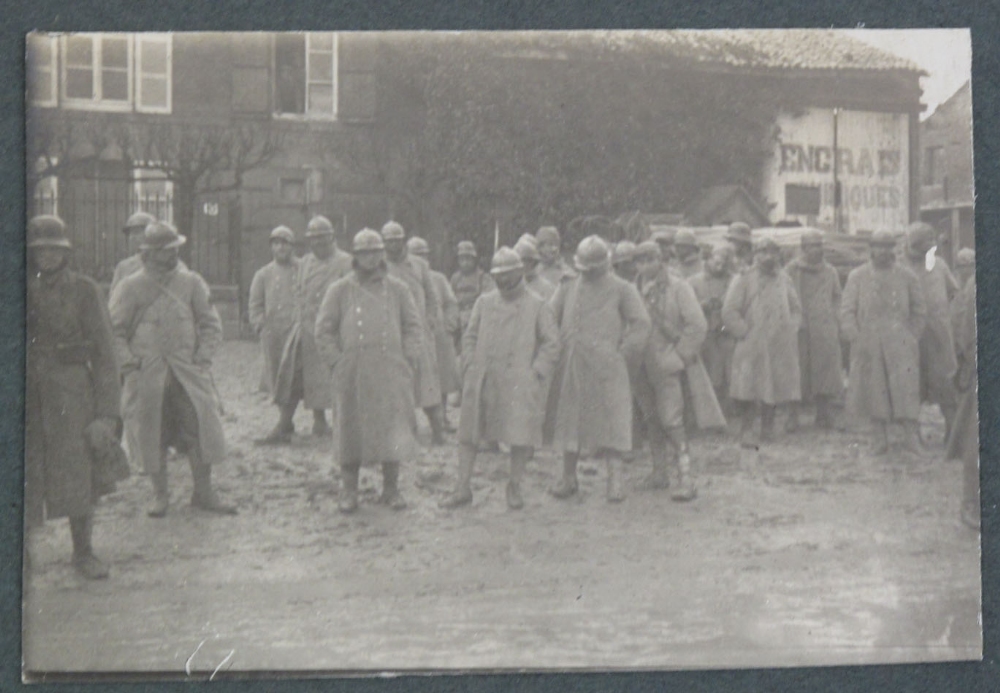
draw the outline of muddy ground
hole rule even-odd
[[[381,478],[372,469],[362,472],[362,508],[352,517],[339,515],[331,443],[308,436],[312,416],[299,411],[295,443],[290,448],[256,449],[251,440],[271,427],[276,412],[257,390],[259,362],[255,344],[232,342],[215,364],[215,377],[225,403],[229,456],[214,475],[221,494],[241,507],[238,518],[214,517],[189,508],[190,474],[183,458],[172,461],[172,512],[162,521],[146,517],[150,481],[137,473],[98,506],[95,550],[113,566],[110,580],[84,584],[71,569],[66,521],[51,522],[29,541],[33,567],[26,584],[24,659],[31,672],[152,671],[203,678],[243,670],[348,670],[740,667],[979,658],[979,536],[959,523],[961,465],[942,461],[942,426],[934,411],[925,411],[924,430],[935,458],[919,459],[898,453],[873,459],[861,434],[804,430],[753,452],[741,452],[722,435],[693,442],[701,494],[693,504],[673,504],[665,493],[637,489],[648,468],[647,456],[627,468],[627,502],[612,506],[604,501],[605,468],[595,462],[581,462],[581,494],[565,502],[545,494],[561,465],[549,450],[538,453],[525,480],[525,510],[512,514],[505,507],[506,458],[481,455],[471,507],[445,512],[435,505],[449,488],[457,457],[453,435],[445,448],[429,448],[423,421],[421,458],[404,466],[402,484],[410,509],[397,513],[375,504]]]

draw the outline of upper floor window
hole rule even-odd
[[[925,157],[923,175],[923,184],[928,186],[941,184],[944,174],[944,165],[943,167],[944,150],[944,146],[930,146],[925,149]]]
[[[280,115],[297,115],[315,118],[333,119],[337,114],[337,38],[334,33],[320,32],[290,34],[284,33],[277,35],[275,41],[275,112]]]
[[[166,113],[171,111],[172,81],[172,40],[170,34],[75,33],[58,36],[31,33],[28,38],[29,96],[32,104],[40,106],[62,106],[73,109]]]

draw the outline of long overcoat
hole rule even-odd
[[[923,289],[927,313],[926,324],[919,340],[921,379],[921,396],[924,401],[953,405],[957,404],[957,395],[952,380],[957,368],[950,301],[958,290],[958,283],[944,262],[935,256],[933,268],[927,271],[924,258],[917,262],[907,261],[907,265],[916,275]]]
[[[121,281],[129,276],[136,273],[144,267],[142,259],[141,253],[136,253],[120,261],[115,268],[109,290],[109,296]],[[177,266],[181,269],[188,269],[187,265],[180,259]]]
[[[287,263],[271,262],[257,271],[252,280],[249,292],[248,315],[250,324],[259,334],[263,365],[260,384],[261,391],[273,393],[283,350],[295,323],[295,285],[299,263],[298,258],[293,258]]]
[[[562,257],[560,257],[550,265],[540,263],[538,267],[538,276],[544,279],[557,289],[562,283],[575,277],[577,273],[564,261]]]
[[[496,289],[481,296],[474,305],[469,324],[463,336],[463,366],[464,380],[459,435],[460,442],[475,444],[483,441],[502,442],[512,446],[539,447],[542,443],[542,423],[551,374],[559,355],[559,332],[550,307],[538,296],[522,285],[505,296]]]
[[[639,290],[651,320],[652,328],[642,359],[642,371],[650,388],[638,387],[638,402],[647,416],[657,411],[656,399],[665,396],[670,379],[679,378],[688,401],[684,403],[688,407],[699,429],[725,428],[726,421],[699,353],[707,333],[707,322],[694,291],[687,282],[664,267],[652,281],[640,281]]]
[[[805,262],[800,258],[795,258],[785,267],[795,286],[802,305],[802,324],[798,336],[802,399],[807,401],[818,395],[838,398],[843,392],[842,356],[839,323],[839,315],[842,292],[838,271],[826,261],[814,266]]]
[[[387,261],[389,274],[403,282],[410,290],[424,331],[421,340],[421,353],[416,365],[416,371],[414,379],[416,405],[423,408],[441,405],[442,398],[437,359],[435,329],[440,310],[440,301],[432,280],[429,264],[421,258],[408,253],[400,262]]]
[[[452,276],[450,282],[459,305],[459,329],[463,334],[469,321],[472,309],[479,296],[496,288],[491,276],[477,267],[472,272],[467,274],[458,269]],[[460,337],[458,343],[459,348],[462,342]]]
[[[527,288],[535,293],[546,302],[549,301],[555,292],[556,288],[553,284],[541,276],[537,274],[530,279],[526,279],[526,284]]]
[[[354,272],[330,286],[318,312],[315,330],[317,344],[324,361],[333,370],[331,387],[338,453],[335,458],[344,466],[406,460],[416,453],[416,427],[412,364],[417,363],[422,352],[423,325],[411,294],[404,283],[388,275],[384,268],[363,283]]]
[[[850,344],[850,368],[846,407],[849,417],[887,420],[918,419],[920,409],[918,337],[924,330],[926,319],[924,294],[917,277],[911,270],[897,263],[886,269],[877,269],[869,262],[851,271],[845,285],[840,314],[841,330]]]
[[[462,387],[458,369],[458,363],[455,346],[455,335],[459,330],[459,311],[457,299],[445,274],[431,270],[431,277],[440,302],[440,312],[434,331],[438,371],[442,396],[458,391]]]
[[[296,371],[301,367],[303,386],[303,403],[306,408],[317,410],[331,408],[329,383],[331,374],[325,361],[320,357],[315,344],[314,329],[319,308],[328,288],[336,281],[345,276],[352,270],[352,256],[338,249],[323,261],[310,252],[301,261],[296,282],[295,323],[284,346],[275,382],[274,401],[280,405],[289,403],[292,395],[292,386]]]
[[[799,300],[789,275],[780,269],[772,276],[765,275],[754,266],[733,278],[723,304],[722,318],[726,328],[736,339],[733,355],[730,390],[730,395],[734,400],[753,401],[774,405],[800,399],[800,377],[798,359],[798,331],[801,320],[801,309]]]
[[[579,276],[561,283],[550,303],[559,326],[562,351],[548,395],[544,439],[565,452],[596,452],[606,449],[624,452],[632,448],[633,402],[629,379],[629,362],[638,364],[650,333],[650,319],[635,286],[609,273],[591,281]]]
[[[120,400],[119,378],[109,317],[100,288],[90,279],[67,268],[50,278],[29,275],[27,282],[27,327],[25,415],[25,509],[27,526],[34,527],[47,517],[82,516],[90,512],[96,494],[92,482],[92,461],[84,437],[84,429],[97,418],[118,419]]]
[[[225,454],[225,440],[218,408],[219,404],[210,371],[211,360],[222,342],[222,325],[216,309],[210,304],[207,286],[199,274],[179,267],[165,274],[153,273],[146,268],[122,281],[111,296],[110,312],[119,364],[125,377],[122,396],[125,425],[131,429],[138,448],[131,454],[149,474],[161,470],[161,430],[164,389],[169,368],[187,393],[197,414],[198,424],[199,461],[210,466],[222,461]]]
[[[732,277],[727,274],[716,277],[704,271],[693,276],[688,282],[698,298],[707,323],[707,332],[701,353],[706,371],[718,397],[728,397],[731,377],[732,354],[736,343],[731,334],[725,330],[721,315],[722,305]]]

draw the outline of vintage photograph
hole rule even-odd
[[[461,32],[35,33],[26,35],[26,332],[23,674],[25,681],[144,677],[215,679],[242,674],[713,669],[974,660],[982,659],[971,44],[969,30],[796,30]]]

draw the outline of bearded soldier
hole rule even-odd
[[[476,246],[470,241],[460,241],[457,247],[458,269],[451,277],[451,285],[458,301],[460,322],[459,327],[460,333],[464,333],[470,317],[472,309],[479,296],[495,288],[490,275],[482,271],[477,264],[477,253]],[[461,345],[461,336],[459,336],[455,343],[459,352]]]
[[[510,479],[505,493],[509,509],[521,509],[523,505],[520,485],[526,465],[542,438],[541,422],[549,378],[559,353],[559,336],[551,310],[539,296],[527,289],[523,277],[523,264],[518,254],[508,247],[501,247],[494,256],[491,271],[498,289],[480,297],[474,307],[469,326],[463,336],[463,357],[464,389],[460,427],[459,477],[454,491],[439,504],[445,509],[472,503],[472,493],[470,484],[478,447],[481,442],[502,442],[510,447]]]
[[[785,267],[795,286],[802,305],[802,322],[798,336],[802,402],[815,402],[816,411],[815,423],[818,428],[829,429],[833,424],[830,408],[831,401],[839,397],[843,389],[842,360],[838,319],[841,297],[840,277],[835,267],[824,260],[823,236],[819,231],[806,230],[800,240],[801,254]],[[792,403],[789,407],[786,431],[791,432],[798,429],[798,404]]]
[[[447,406],[448,395],[459,390],[461,386],[455,348],[455,339],[461,337],[459,330],[459,309],[457,299],[445,274],[430,269],[431,278],[440,301],[440,311],[435,323],[435,343],[441,393],[441,416],[447,430],[454,432],[454,428],[448,425]],[[429,246],[423,238],[413,236],[406,242],[409,252],[429,263]]]
[[[301,260],[298,270],[295,293],[296,298],[294,324],[290,331],[282,352],[274,388],[274,401],[279,409],[279,421],[268,435],[254,442],[260,445],[289,444],[294,430],[293,417],[300,401],[308,408],[313,410],[313,436],[328,437],[332,433],[323,412],[332,405],[329,387],[330,371],[317,352],[313,331],[317,312],[327,289],[351,270],[351,256],[337,248],[333,226],[325,216],[315,216],[307,226],[306,236],[311,252]]]
[[[222,342],[222,324],[214,307],[210,304],[207,286],[201,276],[178,265],[178,250],[187,240],[171,225],[162,221],[147,226],[142,247],[143,269],[122,281],[111,296],[110,311],[119,361],[124,381],[123,397],[126,404],[126,425],[135,426],[136,457],[152,479],[155,497],[148,516],[159,518],[166,514],[169,503],[167,453],[169,446],[188,456],[194,484],[191,506],[216,513],[236,514],[235,508],[220,501],[211,487],[211,471],[225,456],[225,441],[218,409],[219,403],[210,371],[213,356]]]
[[[563,454],[563,476],[550,492],[557,498],[568,498],[578,491],[576,468],[580,453],[606,457],[608,464],[607,500],[618,503],[625,498],[622,486],[622,455],[632,448],[632,395],[629,382],[629,364],[638,363],[650,332],[650,320],[636,287],[610,273],[610,253],[607,243],[597,235],[581,240],[574,261],[580,275],[561,284],[551,302],[560,330],[562,352],[550,392],[546,416],[546,436]]]
[[[845,285],[840,314],[841,330],[850,344],[850,367],[846,406],[849,415],[870,419],[874,424],[875,436],[872,451],[883,455],[888,449],[887,424],[893,421],[901,422],[905,430],[905,445],[909,451],[922,455],[918,424],[920,407],[919,339],[925,328],[926,316],[924,293],[919,280],[911,270],[896,261],[896,240],[889,231],[876,231],[871,237],[869,262],[851,271]]]
[[[725,426],[725,420],[699,355],[707,330],[707,324],[694,291],[682,278],[673,274],[662,261],[661,251],[655,242],[645,241],[639,245],[636,254],[639,273],[638,288],[652,323],[652,329],[635,382],[635,391],[650,442],[653,470],[646,483],[648,488],[661,489],[669,487],[668,443],[676,463],[677,483],[671,497],[677,501],[692,500],[696,494],[684,424],[685,405],[689,404],[698,428],[720,428]]]
[[[263,362],[261,390],[273,394],[283,349],[294,326],[295,284],[299,262],[293,255],[294,234],[288,227],[281,225],[270,232],[270,244],[273,260],[255,273],[249,291],[248,313],[250,325],[260,340]]]
[[[553,226],[544,226],[539,228],[535,235],[541,260],[539,271],[540,276],[557,288],[562,282],[571,279],[575,274],[571,268],[566,264],[561,255],[561,239],[558,229]]]
[[[424,411],[431,428],[433,445],[444,444],[442,402],[434,335],[440,310],[440,301],[432,280],[430,267],[425,260],[408,253],[405,230],[398,222],[390,221],[383,226],[382,231],[389,274],[405,283],[413,296],[424,330],[421,355],[415,375],[415,401]]]
[[[513,249],[522,260],[525,286],[545,301],[549,300],[555,292],[556,287],[541,276],[538,271],[541,257],[538,251],[537,242],[531,234],[524,234],[515,245]]]
[[[722,306],[722,318],[726,328],[736,339],[733,355],[730,395],[741,406],[741,446],[755,448],[757,443],[754,426],[759,409],[761,424],[761,439],[772,439],[776,405],[797,401],[800,397],[800,382],[797,335],[801,319],[801,306],[791,279],[779,265],[780,250],[772,238],[762,238],[755,243],[754,264],[733,279]]]
[[[315,332],[318,349],[332,371],[333,407],[343,488],[339,506],[341,512],[352,513],[358,509],[359,470],[362,465],[381,464],[384,488],[379,501],[395,510],[406,508],[406,503],[399,490],[400,462],[413,457],[416,451],[413,371],[422,355],[421,341],[426,331],[409,289],[403,282],[388,274],[382,237],[372,229],[362,229],[353,239],[353,271],[329,287],[318,311]]]
[[[92,551],[93,509],[97,497],[113,489],[102,487],[95,445],[101,438],[117,448],[121,428],[119,378],[109,317],[99,288],[93,281],[69,268],[70,244],[62,220],[51,215],[33,218],[28,227],[27,329],[25,409],[25,526],[28,531],[40,526],[46,518],[69,517],[74,567],[85,579],[107,578],[108,568]]]

